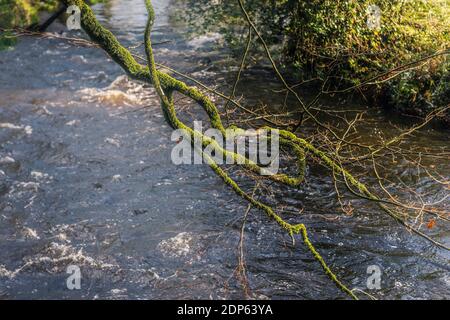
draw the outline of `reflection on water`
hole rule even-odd
[[[240,226],[247,204],[231,192],[206,166],[173,166],[170,160],[170,130],[163,119],[155,93],[146,85],[128,80],[120,69],[98,49],[77,47],[58,40],[23,38],[14,50],[0,53],[0,287],[1,298],[245,298],[241,285],[231,277],[236,267]],[[449,255],[409,233],[362,200],[355,200],[352,205],[357,209],[353,216],[339,215],[332,181],[322,169],[311,166],[307,181],[299,191],[278,189],[279,200],[294,221],[302,220],[310,229],[312,240],[341,279],[350,286],[366,290],[367,270],[368,265],[379,265],[382,270],[382,290],[371,293],[380,298],[450,298]],[[245,244],[249,283],[255,298],[344,298],[300,243],[293,247],[284,233],[260,212],[253,210],[247,220]],[[155,40],[157,60],[209,82],[230,79],[223,67],[226,56],[217,52],[211,44],[216,38],[183,40],[183,29],[171,24],[168,18],[169,2],[154,1],[157,12]],[[128,46],[141,42],[146,18],[143,0],[122,1],[114,0],[94,7],[100,19]],[[275,106],[281,101],[269,89],[275,86],[271,75],[264,70],[254,70],[242,91],[250,103],[262,100]],[[425,201],[432,202],[443,197],[445,190],[434,189],[433,180],[414,178],[414,174],[397,163],[389,173],[413,181],[418,190],[430,196]],[[397,132],[385,125],[387,117],[373,109],[368,115],[370,126],[360,134],[369,141],[378,127],[388,134]],[[447,146],[448,133],[430,130],[414,142],[417,146]],[[71,291],[66,288],[66,267],[79,264],[82,274],[82,289]],[[435,232],[439,240],[449,242],[450,231],[438,225]],[[439,160],[440,173],[448,178],[450,169],[448,161]]]

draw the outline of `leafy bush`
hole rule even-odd
[[[428,1],[416,0],[406,1],[394,0],[362,1],[341,1],[316,0],[307,2],[298,1],[287,31],[289,41],[286,50],[286,57],[301,70],[306,77],[315,76],[323,77],[331,76],[331,84],[340,87],[359,84],[366,79],[371,78],[400,65],[413,61],[440,50],[449,49],[449,10],[444,1]],[[449,71],[445,55],[424,62],[420,67],[416,66],[390,81],[378,83],[372,90],[386,97],[387,104],[410,114],[423,115],[435,108],[448,104]],[[379,6],[381,13],[380,28],[368,29],[367,20],[368,15],[366,9],[373,3]],[[439,93],[433,93],[439,88]]]

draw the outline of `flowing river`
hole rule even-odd
[[[248,206],[205,165],[174,165],[171,161],[171,130],[164,120],[156,94],[150,86],[129,80],[120,68],[98,48],[77,46],[61,39],[22,37],[15,48],[0,53],[0,299],[71,298],[96,299],[226,299],[247,297],[240,283],[233,275],[238,263],[238,247],[243,217]],[[380,299],[405,299],[450,298],[450,255],[411,233],[381,212],[376,206],[360,199],[352,200],[353,215],[340,214],[332,180],[326,170],[311,165],[305,185],[296,191],[279,189],[280,200],[292,219],[307,224],[313,243],[341,280],[350,287],[366,291]],[[250,297],[264,299],[346,299],[327,277],[299,239],[293,247],[289,237],[260,211],[251,209],[246,223],[244,248]],[[211,85],[218,84],[231,86],[234,73],[228,72],[226,55],[212,45],[217,36],[186,37],[183,26],[170,19],[171,6],[167,0],[154,1],[157,16],[154,37],[157,61],[193,76]],[[112,0],[93,7],[99,19],[128,47],[142,42],[146,16],[143,0]],[[268,104],[280,103],[271,90],[278,85],[271,72],[256,68],[247,74],[240,91],[249,103],[261,100]],[[449,191],[427,177],[417,178],[413,170],[398,164],[390,164],[391,176],[401,176],[426,197],[423,201],[428,204],[443,198]],[[389,136],[397,132],[394,126],[387,125],[393,118],[378,110],[369,110],[366,116],[369,125],[359,134],[370,142],[380,131]],[[416,147],[448,148],[449,132],[426,128],[410,145]],[[81,272],[81,290],[68,290],[66,283],[68,266],[78,266]],[[368,266],[378,266],[381,272],[381,290],[367,290]],[[450,227],[439,221],[431,233],[435,239],[450,245]],[[62,24],[54,24],[49,31],[68,37],[84,37],[83,32],[66,30]],[[434,162],[444,180],[450,177],[450,162],[439,157]],[[201,109],[179,102],[187,120],[199,117]],[[449,200],[444,200],[440,207],[450,210]],[[240,183],[252,187],[246,179],[236,176]]]

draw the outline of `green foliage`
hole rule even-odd
[[[19,27],[20,28],[25,28],[30,26],[39,22],[39,12],[43,11],[52,12],[60,5],[60,0],[0,0],[0,28],[6,29]],[[18,40],[11,36],[10,32],[0,32],[0,51],[13,46]],[[90,0],[86,3],[94,4],[104,1],[102,0]]]
[[[38,11],[45,10],[49,11],[54,9],[58,4],[58,0],[46,0],[42,1],[36,0],[0,0],[0,28],[24,27],[28,26],[38,21]]]
[[[387,101],[389,105],[393,105],[398,109],[405,113],[417,115],[421,116],[432,111],[437,107],[444,107],[450,103],[450,62],[447,57],[447,60],[439,64],[430,63],[417,70],[412,70],[404,73],[395,79],[385,88]],[[448,114],[445,120],[449,121]]]
[[[5,28],[5,29],[17,27],[24,28],[38,22],[38,15],[39,11],[45,10],[49,11],[55,9],[58,4],[58,0],[46,0],[42,1],[36,0],[0,0],[0,28]],[[13,46],[18,40],[12,36],[10,32],[0,32],[0,50],[3,50]]]
[[[406,63],[416,60],[431,53],[449,48],[449,7],[445,5],[445,1],[428,1],[418,0],[338,1],[316,0],[308,2],[297,2],[296,8],[289,25],[289,41],[285,51],[288,59],[297,66],[304,76],[331,77],[330,86],[340,88],[351,85],[356,85],[367,79]],[[376,92],[385,94],[389,105],[394,106],[407,113],[422,115],[434,108],[448,104],[450,100],[441,99],[449,94],[433,94],[439,84],[440,91],[448,90],[448,66],[445,62],[445,56],[424,63],[420,68],[415,68],[390,81],[377,84]],[[377,4],[381,10],[381,23],[379,29],[370,29],[367,25],[367,15],[366,8],[371,4]]]
[[[448,34],[449,28],[444,21],[448,16],[448,12],[444,12],[439,5],[439,1],[412,0],[408,1],[396,0],[382,0],[374,1],[370,0],[348,1],[313,0],[307,2],[297,1],[287,31],[289,38],[287,49],[288,57],[303,67],[312,65],[311,72],[318,74],[330,74],[330,63],[335,62],[339,70],[348,70],[352,75],[352,82],[374,72],[382,71],[418,57],[422,54],[439,49],[443,49],[448,42]],[[379,6],[381,15],[380,28],[369,28],[367,24],[368,14],[367,9],[374,4]]]
[[[7,49],[13,46],[14,46],[17,41],[16,37],[15,37],[9,32],[4,32],[0,33],[0,51]]]
[[[449,103],[450,101],[450,61],[448,58],[447,61],[443,64],[439,73],[440,77],[437,82],[435,89],[432,94],[432,102],[438,105],[446,102]]]
[[[41,11],[45,11],[52,12],[59,6],[60,2],[59,0],[0,0],[0,28],[26,27],[34,23],[38,22],[38,13]],[[96,4],[105,0],[87,0],[86,3],[91,4]]]

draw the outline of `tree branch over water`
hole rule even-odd
[[[175,92],[189,98],[200,105],[208,116],[212,127],[220,131],[225,136],[240,129],[235,126],[224,127],[219,110],[209,97],[196,88],[188,85],[158,69],[153,54],[151,39],[151,33],[155,17],[152,5],[150,0],[145,0],[149,18],[146,25],[145,36],[146,66],[139,64],[130,50],[121,45],[115,36],[98,22],[89,6],[81,0],[61,0],[66,5],[76,5],[80,7],[82,27],[96,45],[100,46],[131,78],[152,84],[159,96],[164,116],[169,125],[175,129],[183,129],[186,133],[186,138],[191,140],[200,139],[204,148],[211,146],[221,156],[239,159],[245,169],[258,177],[262,177],[262,168],[248,158],[237,153],[228,151],[219,146],[216,141],[189,127],[178,118],[174,100]],[[313,159],[328,168],[332,177],[339,177],[351,193],[360,198],[376,203],[383,212],[408,229],[438,247],[449,250],[448,246],[433,239],[408,222],[408,216],[396,209],[397,203],[385,200],[360,181],[348,170],[343,165],[343,157],[339,152],[342,147],[365,148],[375,151],[366,156],[368,160],[373,160],[375,155],[397,143],[420,128],[412,129],[384,144],[377,149],[372,149],[348,139],[349,133],[356,122],[351,122],[346,132],[342,135],[320,121],[316,117],[300,97],[284,79],[280,72],[276,73],[288,91],[293,93],[306,114],[315,122],[323,137],[330,135],[338,146],[333,152],[327,152],[308,141],[308,137],[302,138],[289,131],[274,127],[261,127],[269,132],[279,132],[281,146],[293,153],[298,169],[297,175],[279,174],[263,177],[292,188],[300,188],[305,175],[306,161],[307,156]],[[217,163],[202,150],[198,150],[203,156],[213,171],[238,195],[247,201],[253,206],[263,211],[295,240],[295,235],[300,234],[306,247],[323,269],[325,273],[337,287],[352,298],[358,298],[333,272],[311,242],[305,224],[301,223],[292,224],[272,207],[258,200],[251,194],[246,193]],[[254,25],[241,0],[238,0],[251,28],[263,44],[275,70],[278,70],[262,36]],[[226,100],[232,103],[235,91],[235,86],[230,97],[225,96]],[[380,178],[377,167],[374,166],[376,176]],[[407,209],[417,209],[413,205]],[[241,70],[235,82],[239,80]],[[245,58],[245,53],[241,68]]]

